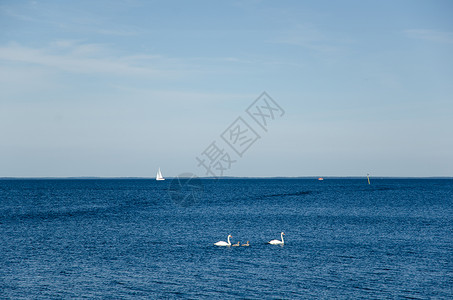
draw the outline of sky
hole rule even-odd
[[[367,176],[395,176],[412,177],[453,176],[453,1],[265,1],[253,0],[231,1],[102,1],[0,1],[0,177],[154,177],[159,166],[165,178],[189,172],[201,176]],[[261,108],[261,115],[246,112]]]

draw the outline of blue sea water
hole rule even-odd
[[[307,298],[368,298],[453,299],[453,179],[375,179],[370,186],[365,180],[353,179],[238,179],[202,180],[203,194],[199,191],[191,201],[182,202],[171,196],[173,182],[138,179],[42,180],[0,180],[0,298],[16,299],[87,298],[159,299],[164,298],[212,299],[232,297],[253,299],[272,298],[286,299]],[[216,247],[212,243],[227,239],[228,233],[233,236],[232,243],[250,241],[250,247]],[[280,239],[281,231],[285,231],[285,246],[266,245],[270,239]]]

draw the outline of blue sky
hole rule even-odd
[[[206,170],[199,166],[196,159],[214,141],[236,161],[223,174],[230,176],[362,176],[369,172],[372,176],[453,176],[453,3],[449,1],[140,1],[3,1],[0,8],[0,176],[34,177],[47,176],[154,176],[159,166],[167,177],[189,171],[203,177]],[[236,156],[219,137],[239,115],[262,136],[241,157]],[[264,90],[284,109],[285,114],[271,122],[266,133],[248,118],[245,110]]]

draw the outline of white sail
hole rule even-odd
[[[162,175],[160,168],[159,168],[156,176],[156,180],[165,180]]]

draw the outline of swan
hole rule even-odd
[[[240,242],[239,241],[235,244],[232,244],[233,247],[238,246],[240,246]]]
[[[248,240],[246,244],[242,244],[242,246],[249,246],[250,245],[249,242]]]
[[[284,232],[281,232],[281,241],[279,240],[272,240],[268,242],[269,244],[276,245],[283,245],[284,243],[283,235],[285,235]]]
[[[231,246],[230,237],[232,238],[232,236],[230,235],[228,235],[227,240],[229,242],[221,241],[217,242],[213,245],[220,246]]]

